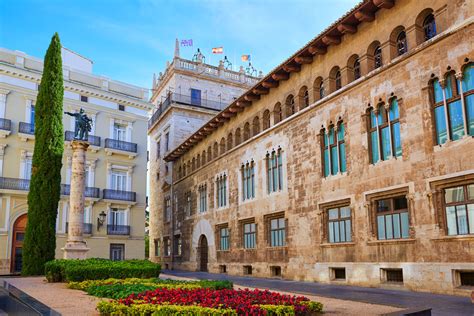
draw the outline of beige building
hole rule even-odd
[[[165,249],[154,259],[173,264],[174,268],[266,277],[468,295],[474,284],[474,22],[472,1],[364,0],[254,85],[170,152],[164,159],[173,166],[172,183],[157,189],[174,201],[158,212],[159,243]],[[177,240],[177,251],[170,251],[170,240]]]
[[[180,57],[178,40],[177,39],[173,61],[167,64],[165,72],[154,78],[151,101],[155,106],[148,124],[149,146],[149,178],[150,244],[152,261],[157,259],[162,251],[172,251],[169,247],[162,248],[163,232],[161,228],[163,224],[161,215],[164,207],[170,208],[171,200],[168,191],[172,181],[171,164],[164,161],[163,157],[219,112],[240,96],[245,91],[259,80],[256,70],[250,65],[245,69],[241,66],[239,71],[233,71],[230,63],[225,56],[216,67],[205,63],[205,56],[198,50],[191,61]],[[175,242],[177,252],[180,247],[178,239],[168,241]],[[164,268],[170,267],[169,263],[165,262]],[[179,232],[179,227],[174,228]]]
[[[146,201],[146,180],[147,148],[146,136],[147,114],[151,107],[148,101],[148,90],[92,74],[92,61],[63,48],[64,100],[64,111],[77,112],[81,107],[93,121],[93,127],[89,137],[90,145],[87,155],[86,184],[86,205],[84,215],[84,225],[85,239],[89,248],[88,257],[97,257],[117,259],[144,258],[144,217]],[[41,60],[18,51],[0,49],[0,238],[0,274],[18,273],[21,269],[22,255],[22,246],[28,211],[27,198],[34,145],[34,111],[43,65]],[[62,194],[58,209],[56,258],[63,258],[62,248],[66,242],[68,225],[68,198],[70,190],[72,152],[69,144],[74,135],[74,118],[64,114],[65,146],[62,174]]]

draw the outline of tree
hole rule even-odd
[[[54,259],[56,246],[56,233],[55,229],[58,205],[60,197],[62,158],[64,147],[64,136],[62,120],[63,110],[63,95],[64,91],[63,82],[61,47],[59,36],[55,32],[45,56],[43,72],[35,109],[35,140],[30,187],[28,198],[28,218],[23,249],[23,260],[22,275],[39,275],[44,274],[44,263]]]

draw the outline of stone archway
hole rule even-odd
[[[205,235],[201,235],[199,240],[198,249],[198,256],[199,260],[198,264],[199,268],[199,271],[207,272],[208,270],[208,258],[209,250],[208,243],[207,239]]]
[[[27,219],[27,214],[23,214],[16,219],[13,225],[12,243],[11,256],[11,267],[10,269],[11,273],[20,273],[22,269],[23,243],[26,229]]]

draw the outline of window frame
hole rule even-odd
[[[225,224],[221,224],[216,226],[216,230],[217,240],[219,241],[218,244],[217,250],[220,251],[230,251],[231,246],[230,241],[231,243],[231,238],[230,233],[231,235],[231,230],[226,222]],[[225,240],[224,245],[226,242],[227,248],[223,247],[223,239]],[[228,235],[222,235],[223,230],[225,230],[227,234]]]
[[[321,217],[322,215],[321,221],[322,225],[321,234],[321,239],[323,243],[328,244],[335,246],[349,244],[353,244],[354,242],[355,233],[354,228],[354,224],[355,218],[353,209],[351,205],[351,198],[346,198],[344,199],[320,203],[318,206],[321,211]],[[329,210],[336,208],[341,209],[339,208],[348,207],[350,208],[350,218],[349,216],[350,222],[351,232],[350,236],[352,241],[338,242],[330,242],[329,235]]]
[[[280,147],[276,150],[272,149],[271,153],[267,151],[266,158],[266,168],[267,190],[267,194],[271,194],[283,191],[284,186],[283,183],[283,163],[282,150]],[[277,179],[277,181],[274,180]]]
[[[345,133],[346,128],[345,124],[343,120],[339,120],[336,124],[331,124],[327,129],[323,128],[320,133],[321,151],[321,158],[322,174],[324,178],[326,178],[347,172],[347,158],[345,142],[345,135],[343,135],[343,139],[339,139],[339,132],[342,124]],[[333,163],[332,150],[336,147],[337,161],[337,172],[333,174]],[[342,145],[344,145],[345,151],[344,153],[345,157],[345,169],[343,172],[341,169],[341,164],[342,160],[341,149]],[[329,168],[329,172],[327,175],[325,170],[326,166],[325,157],[325,153],[326,149],[328,152]],[[329,137],[329,133],[332,129],[333,144],[330,144]]]
[[[265,231],[266,241],[266,246],[272,248],[282,248],[288,246],[288,218],[285,217],[285,212],[280,212],[276,213],[270,214],[264,216]],[[272,231],[283,231],[283,245],[276,245],[272,244]],[[271,225],[273,220],[280,220],[283,219],[283,223],[284,227],[283,228],[279,227],[276,229],[272,229]]]
[[[255,163],[253,159],[251,161],[241,165],[242,198],[242,202],[250,200],[255,199],[256,195],[255,178]]]
[[[198,207],[199,213],[204,213],[208,211],[207,194],[207,183],[202,183],[204,184],[199,185],[198,190],[198,197],[199,197],[198,201],[199,209]]]
[[[258,226],[255,220],[255,218],[250,218],[252,219],[248,219],[240,221],[241,239],[241,248],[245,250],[255,250],[257,249],[258,241]],[[253,247],[246,247],[246,236],[248,235],[254,235],[253,243]],[[246,225],[253,225],[254,228],[253,232],[250,232],[246,233],[245,230]]]
[[[224,172],[216,177],[216,188],[215,192],[216,200],[216,204],[217,208],[224,208],[228,206],[227,199],[228,201],[227,194],[227,174]]]
[[[443,207],[446,226],[446,236],[474,236],[474,226],[470,228],[470,223],[469,210],[467,205],[474,204],[474,196],[470,198],[468,190],[468,186],[473,185],[474,187],[474,182],[468,182],[443,188],[442,192],[444,205]],[[456,234],[449,234],[447,208],[452,206],[456,207],[462,205],[466,206],[465,211],[466,216],[467,234],[459,234],[459,221],[457,211],[457,207],[455,216],[456,220]],[[453,202],[448,203],[445,198],[447,189],[451,189],[461,187],[463,188],[463,193],[464,197],[463,201]]]

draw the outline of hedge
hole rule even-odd
[[[45,264],[45,275],[49,283],[50,282],[79,281],[90,280],[100,280],[112,278],[122,279],[129,278],[147,278],[158,277],[161,270],[161,266],[146,260],[136,260],[114,261],[106,259],[92,258],[90,259],[80,260],[62,259],[50,261]]]

